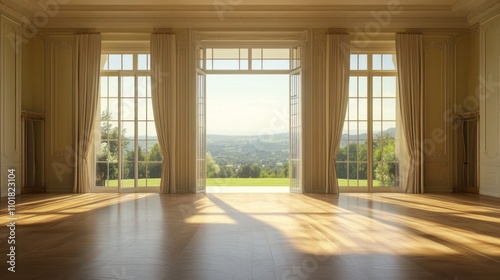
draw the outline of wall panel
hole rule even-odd
[[[482,194],[500,197],[500,184],[498,174],[500,174],[500,115],[499,111],[500,107],[500,26],[500,15],[481,25],[481,74],[480,81],[481,87],[480,104],[481,102],[480,135],[480,160],[481,164],[480,171],[480,193]]]
[[[60,37],[51,37],[46,41],[45,50],[46,61],[45,74],[45,79],[47,110],[47,121],[46,146],[47,151],[46,164],[46,176],[47,192],[72,192],[74,175],[74,109],[74,98],[75,74],[74,70],[75,64],[75,36],[62,36]]]
[[[17,177],[17,186],[16,191],[19,193],[21,189],[21,122],[20,116],[21,110],[21,85],[20,81],[21,57],[21,49],[17,43],[20,38],[20,27],[17,23],[2,15],[0,19],[0,105],[0,161],[1,197],[7,196],[7,170],[15,168]]]
[[[453,145],[452,144],[451,123],[447,117],[447,112],[451,110],[453,91],[453,61],[454,53],[453,48],[450,47],[452,43],[449,36],[424,36],[424,127],[424,141],[423,145],[424,153],[424,176],[425,192],[452,192],[452,169],[450,149]]]

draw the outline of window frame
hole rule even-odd
[[[392,54],[396,59],[396,54],[395,50],[374,51],[366,51],[360,50],[358,51],[352,51],[351,55],[367,54],[367,66],[366,70],[350,69],[349,76],[349,84],[351,77],[366,77],[367,81],[367,93],[366,97],[367,101],[367,137],[366,141],[367,149],[367,180],[367,186],[360,186],[358,181],[364,179],[349,179],[349,163],[356,163],[358,166],[358,178],[359,176],[359,164],[364,162],[360,162],[358,157],[356,161],[350,161],[350,154],[346,154],[346,161],[337,161],[337,163],[343,163],[347,165],[347,185],[339,185],[340,192],[389,192],[400,186],[379,186],[375,187],[373,183],[374,181],[374,143],[375,142],[373,129],[374,125],[373,105],[374,101],[373,77],[396,77],[396,107],[398,107],[398,98],[397,62],[394,62],[395,70],[373,70],[373,55],[384,54]],[[349,120],[349,106],[346,111],[346,117],[344,121],[344,126],[350,122],[357,122],[359,128],[359,123],[366,120],[359,120],[359,104],[358,106],[358,118],[355,120]],[[357,142],[358,146],[363,140],[352,140],[348,138],[346,141],[348,147],[352,142]],[[400,124],[398,108],[396,108],[396,126]],[[358,180],[357,186],[350,186],[350,180]],[[352,97],[348,96],[348,103]],[[360,99],[359,94],[355,99]],[[379,121],[383,123],[383,119]],[[345,130],[344,127],[343,134]],[[359,67],[359,58],[358,65]]]
[[[149,164],[159,164],[161,165],[162,161],[151,161],[146,157],[143,161],[139,161],[138,148],[140,142],[146,142],[147,148],[145,152],[149,152],[150,148],[148,144],[151,140],[148,131],[145,140],[138,136],[139,131],[138,127],[140,122],[145,122],[147,126],[151,121],[154,125],[154,120],[148,119],[146,110],[146,120],[139,119],[139,105],[140,99],[145,99],[147,109],[149,100],[152,98],[146,89],[146,94],[143,98],[139,96],[139,79],[146,76],[146,82],[151,79],[151,68],[150,55],[149,51],[133,51],[122,50],[118,51],[102,51],[100,56],[109,55],[132,55],[132,70],[104,70],[104,65],[101,65],[100,78],[105,77],[117,77],[118,81],[117,89],[118,93],[116,97],[118,104],[117,112],[118,114],[116,121],[118,125],[117,128],[121,133],[124,121],[122,114],[123,99],[133,99],[134,107],[134,115],[133,120],[125,120],[125,122],[134,122],[134,136],[126,141],[133,142],[134,156],[134,187],[126,187],[122,185],[122,180],[126,180],[122,174],[123,164],[129,163],[123,158],[127,156],[122,154],[121,137],[117,139],[118,151],[117,165],[118,164],[117,186],[97,186],[97,171],[93,172],[94,177],[93,192],[141,192],[146,193],[151,192],[155,193],[159,191],[159,185],[148,186],[148,180],[149,178],[146,172],[146,185],[139,185],[139,164],[142,163],[146,164],[146,171],[147,173]],[[121,90],[124,77],[133,77],[134,83],[134,97],[124,97]],[[107,98],[109,103],[110,96],[103,97],[99,91],[99,103],[95,122],[96,126],[95,129],[100,129],[102,109],[100,103],[103,98]],[[149,59],[148,70],[139,70],[139,55],[148,55]],[[97,154],[98,152],[97,147],[93,153],[95,162],[94,167],[99,163],[103,163],[103,161],[97,161]],[[101,140],[95,139],[95,141],[101,142]],[[107,163],[110,164],[109,157]],[[122,69],[123,67],[123,59],[122,61]]]

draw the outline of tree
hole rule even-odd
[[[100,151],[97,152],[96,159],[99,162],[105,162],[110,164],[98,163],[96,167],[96,179],[100,181],[99,185],[104,186],[106,180],[114,180],[118,179],[118,166],[117,164],[119,156],[118,146],[118,141],[121,141],[122,149],[122,155],[130,142],[125,138],[126,129],[122,129],[120,133],[117,127],[113,127],[111,123],[107,122],[111,119],[111,113],[104,111],[101,115],[101,129],[100,133],[101,139]]]
[[[261,167],[257,164],[255,164],[251,166],[250,174],[250,178],[258,178],[260,177]]]
[[[374,148],[375,175],[381,186],[395,186],[397,178],[397,173],[395,161],[396,161],[396,152],[395,141],[394,137],[387,133],[383,133],[377,137],[376,144]]]
[[[216,178],[220,171],[220,168],[213,159],[212,155],[209,153],[207,153],[206,156],[206,172],[207,178]]]
[[[279,178],[288,178],[289,176],[289,162],[287,161],[281,169],[279,174]]]
[[[161,178],[162,166],[161,161],[162,163],[163,158],[160,147],[158,143],[155,143],[150,150],[148,157],[149,164],[148,168],[149,174],[149,178]]]
[[[238,172],[238,177],[241,178],[250,178],[251,176],[251,166],[249,165],[242,165]]]

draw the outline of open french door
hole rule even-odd
[[[301,106],[302,84],[301,51],[301,47],[295,47],[291,49],[290,63],[292,70],[290,73],[290,118],[289,123],[290,127],[289,132],[290,138],[289,165],[290,187],[290,193],[302,193],[302,145],[302,110]]]
[[[201,48],[198,51],[198,60],[196,74],[196,86],[197,108],[197,116],[196,125],[197,131],[196,166],[196,175],[197,179],[196,184],[196,192],[206,192],[206,73],[204,72],[205,58],[205,50]]]

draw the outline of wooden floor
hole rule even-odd
[[[439,279],[443,280],[482,279],[500,279],[500,200],[474,195],[341,194],[337,195],[257,194],[166,195],[150,194],[110,194],[60,195],[38,194],[17,197],[16,273],[8,273],[6,263],[7,211],[5,198],[0,201],[0,279],[62,279],[66,280],[81,279],[215,279],[313,280],[330,279]]]

